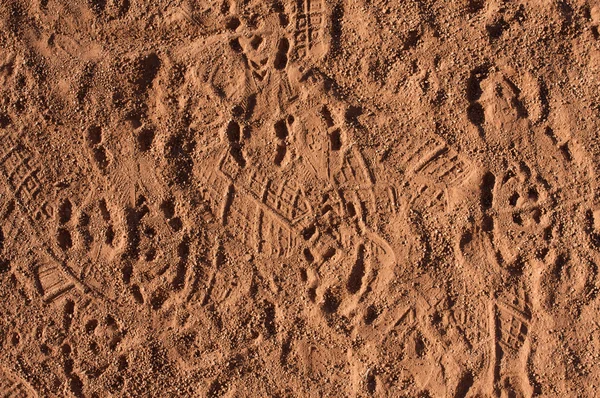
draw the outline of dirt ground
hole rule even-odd
[[[600,3],[589,0],[0,0],[0,397],[592,397],[600,395],[600,199],[597,171],[600,160]]]

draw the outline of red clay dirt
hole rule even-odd
[[[597,172],[600,159],[600,4],[592,0],[401,0],[159,0],[0,0],[0,397],[591,397],[599,395],[600,325],[599,320],[600,207]]]

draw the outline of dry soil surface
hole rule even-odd
[[[0,0],[0,397],[591,397],[600,394],[600,199],[597,174],[600,158],[600,4],[593,0],[28,0]]]

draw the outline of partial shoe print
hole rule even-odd
[[[9,371],[4,369],[0,369],[0,393],[2,397],[11,398],[33,398],[38,396],[35,392],[33,388],[20,378]]]
[[[507,293],[501,292],[495,299],[494,320],[495,340],[497,345],[492,348],[495,355],[495,360],[493,364],[495,376],[494,381],[494,388],[499,396],[507,396],[511,395],[522,397],[528,397],[533,395],[534,389],[529,378],[529,372],[527,367],[530,351],[529,331],[531,323],[531,305],[525,292]]]
[[[26,141],[6,133],[3,140],[2,171],[6,201],[3,205],[3,216],[7,222],[4,233],[7,238],[3,244],[14,255],[32,253],[37,259],[32,270],[22,270],[27,273],[32,272],[36,277],[38,289],[48,303],[65,294],[102,296],[100,290],[93,290],[81,277],[69,262],[64,252],[73,244],[67,230],[58,227],[54,236],[48,236],[47,231],[53,231],[52,222],[59,209],[59,204],[55,201],[56,191],[51,183],[43,178],[48,175],[42,167],[40,156],[31,149]]]
[[[499,175],[487,171],[480,178],[480,225],[462,235],[457,249],[472,266],[487,262],[489,277],[510,288],[497,291],[491,295],[490,330],[495,342],[490,349],[490,385],[495,386],[486,393],[502,396],[536,396],[542,388],[538,378],[532,370],[532,335],[537,337],[545,333],[535,328],[545,322],[552,324],[557,321],[559,308],[552,308],[558,294],[556,290],[561,288],[564,296],[590,294],[596,277],[593,255],[585,243],[575,243],[565,252],[556,250],[564,244],[564,236],[571,236],[571,242],[580,242],[583,236],[580,229],[564,219],[564,211],[579,215],[580,221],[588,201],[593,202],[592,189],[595,185],[588,162],[581,147],[575,143],[579,156],[576,165],[570,158],[560,154],[562,150],[555,139],[542,137],[529,144],[552,157],[553,163],[535,163],[516,159]],[[578,184],[574,187],[571,178],[576,175],[582,176]],[[565,273],[571,276],[570,283],[563,279]],[[564,291],[570,288],[570,294]]]
[[[372,307],[366,326],[357,336],[368,336],[368,342],[353,347],[352,366],[361,372],[369,372],[370,377],[355,382],[356,391],[385,394],[400,392],[417,396],[428,394],[434,396],[476,396],[488,393],[492,375],[486,373],[494,359],[489,352],[490,332],[488,318],[487,302],[478,298],[468,299],[461,298],[460,303],[455,303],[441,289],[422,286],[416,294],[397,300],[394,306]],[[460,352],[469,352],[469,360],[465,360],[449,347],[460,347]]]
[[[175,53],[174,74],[182,74],[183,81],[179,104],[180,109],[173,111],[187,113],[192,112],[192,125],[202,129],[200,119],[196,123],[193,119],[201,118],[204,125],[207,117],[216,110],[224,117],[242,117],[245,123],[245,129],[259,128],[259,118],[274,124],[283,114],[282,106],[298,95],[293,85],[297,75],[296,68],[289,65],[293,43],[292,24],[290,14],[295,7],[278,2],[268,5],[258,2],[244,2],[234,3],[224,2],[221,6],[215,5],[207,7],[204,12],[216,16],[212,21],[220,20],[221,26],[209,32],[202,32],[203,37],[183,47]],[[220,105],[213,109],[214,105],[204,104],[205,98],[198,98],[199,92],[209,96],[211,100]],[[197,22],[197,18],[192,16],[189,5],[184,5],[182,9],[187,18]],[[182,64],[192,62],[188,68]],[[166,103],[164,107],[172,107]],[[201,105],[199,110],[195,104]]]
[[[292,53],[293,60],[297,62],[308,64],[317,61],[327,53],[328,44],[328,34],[329,28],[328,19],[329,13],[327,7],[327,3],[321,0],[312,1],[306,0],[298,0],[293,2],[292,10],[293,20],[293,30],[294,43]],[[301,65],[301,72],[303,68]]]

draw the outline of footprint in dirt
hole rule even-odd
[[[317,310],[330,326],[338,325],[339,329],[348,334],[353,327],[372,324],[378,315],[377,309],[383,306],[381,295],[389,289],[389,283],[394,276],[394,271],[397,256],[387,242],[369,231],[361,230],[360,225],[340,224],[341,218],[334,216],[336,206],[324,206],[329,216],[320,221],[315,227],[306,229],[303,235],[308,247],[303,250],[307,268],[302,268],[300,276],[307,286],[306,293],[310,301],[314,303],[313,310]],[[359,205],[354,205],[349,201],[351,219],[361,225]],[[328,230],[329,223],[339,231],[342,247],[335,245],[336,238]],[[322,245],[317,240],[331,242],[329,248],[323,251],[318,250]],[[330,237],[326,239],[320,238],[324,234]]]
[[[120,272],[123,282],[128,286],[133,300],[139,305],[146,305],[156,311],[160,310],[169,299],[183,293],[185,287],[191,277],[188,267],[191,242],[184,223],[178,214],[179,210],[176,202],[171,198],[164,199],[158,204],[150,202],[141,194],[137,199],[135,207],[127,208],[125,212],[125,217],[127,248],[121,257],[123,262]]]
[[[121,254],[125,252],[127,245],[125,229],[123,227],[123,211],[100,195],[96,196],[94,192],[83,203],[75,204],[68,198],[63,198],[59,203],[56,215],[56,243],[60,250],[66,257],[70,267],[81,277],[83,282],[91,286],[104,294],[111,294],[114,288],[114,274]]]
[[[275,136],[277,140],[274,159],[273,161],[276,166],[283,167],[290,161],[291,155],[290,151],[288,150],[289,136],[289,132],[294,122],[295,118],[291,115],[286,118],[281,119],[277,121],[274,125],[274,130]]]
[[[380,294],[387,291],[390,277],[385,260],[380,257],[379,248],[371,242],[358,243],[352,255],[332,253],[332,256],[319,266],[311,265],[301,270],[301,278],[306,284],[307,288],[306,293],[309,299],[329,326],[338,328],[348,334],[354,327],[370,325],[376,320],[385,303]]]
[[[37,380],[38,385],[45,387],[37,391],[46,393],[50,392],[57,396],[67,394],[77,397],[93,396],[90,386],[102,396],[110,395],[120,392],[127,372],[129,359],[125,339],[128,332],[123,322],[116,316],[99,308],[92,303],[76,303],[68,299],[55,301],[56,311],[44,318],[40,323],[32,325],[31,333],[26,337],[37,352],[36,362],[40,361],[44,367],[44,380]],[[101,380],[98,384],[94,385],[94,380]]]
[[[310,164],[311,168],[316,171],[318,177],[327,180],[343,160],[343,155],[349,147],[348,127],[349,123],[343,116],[344,112],[340,108],[340,104],[333,105],[325,103],[311,109],[297,112],[298,118],[294,120],[294,127],[298,134],[298,143],[302,148],[303,155]],[[313,90],[319,83],[311,84]],[[314,76],[315,80],[320,81],[320,76]]]
[[[88,127],[86,134],[86,140],[88,149],[91,153],[91,157],[95,166],[101,173],[105,174],[110,163],[108,154],[106,149],[104,145],[103,132],[102,127],[95,125],[93,125]]]
[[[281,106],[281,101],[288,102],[294,95],[287,75],[294,45],[294,40],[289,28],[292,23],[290,13],[295,12],[295,6],[284,4],[278,1],[273,4],[254,2],[239,4],[224,2],[211,6],[194,0],[190,0],[181,7],[181,12],[190,23],[209,35],[215,32],[227,32],[228,41],[219,40],[217,45],[199,47],[196,41],[190,47],[190,53],[199,52],[196,59],[201,60],[187,68],[193,72],[183,77],[183,88],[197,93],[198,87],[196,76],[200,75],[206,83],[205,87],[207,96],[211,97],[211,104],[202,101],[189,110],[204,108],[203,113],[193,113],[192,118],[201,117],[205,120],[200,123],[192,122],[193,126],[205,127],[207,114],[214,112],[214,108],[220,108],[221,115],[227,114],[231,108],[246,111],[245,120],[251,123],[258,120],[272,120],[274,111]],[[261,105],[247,107],[243,105],[247,98]],[[253,112],[258,113],[253,120],[249,120]],[[188,102],[187,98],[181,98],[181,103]],[[317,34],[315,30],[310,37],[315,38]],[[212,108],[208,113],[206,108]]]
[[[260,86],[269,81],[275,71],[281,71],[286,69],[291,48],[289,38],[285,36],[285,29],[289,23],[289,18],[283,5],[279,4],[270,10],[261,5],[257,7],[251,6],[244,10],[240,10],[246,15],[233,14],[227,19],[226,28],[231,31],[242,33],[234,36],[230,43],[230,48],[235,52],[241,55],[255,85]],[[262,21],[256,21],[253,17],[248,18],[247,15],[259,15],[258,13],[263,15]]]
[[[110,20],[122,18],[126,16],[129,10],[131,5],[130,0],[89,0],[88,5],[91,10],[96,16],[96,17]],[[44,1],[47,3],[47,0]]]
[[[489,172],[482,179],[481,204],[483,211],[482,230],[492,236],[497,247],[499,258],[510,268],[515,266],[514,271],[518,271],[519,265],[524,259],[517,253],[528,253],[542,257],[552,240],[553,230],[555,226],[553,222],[553,200],[547,181],[531,166],[524,162],[514,162],[503,174],[496,176]]]
[[[483,65],[473,70],[467,82],[466,97],[470,104],[467,109],[467,117],[470,122],[477,127],[480,135],[491,145],[498,145],[505,148],[522,140],[521,133],[526,129],[530,122],[530,110],[525,106],[527,102],[531,106],[540,100],[540,91],[528,93],[531,90],[523,90],[506,74],[498,72],[493,72],[489,65]],[[532,98],[525,98],[526,94]]]
[[[60,202],[56,217],[56,244],[66,256],[70,265],[84,281],[104,294],[112,296],[119,277],[128,287],[131,297],[137,303],[151,305],[153,309],[159,309],[171,292],[181,291],[186,281],[187,268],[186,264],[189,253],[189,241],[183,232],[184,226],[182,220],[178,215],[175,202],[169,199],[161,201],[160,205],[148,204],[144,196],[139,196],[135,208],[130,208],[112,203],[99,195],[92,195],[77,207],[67,197]]]

